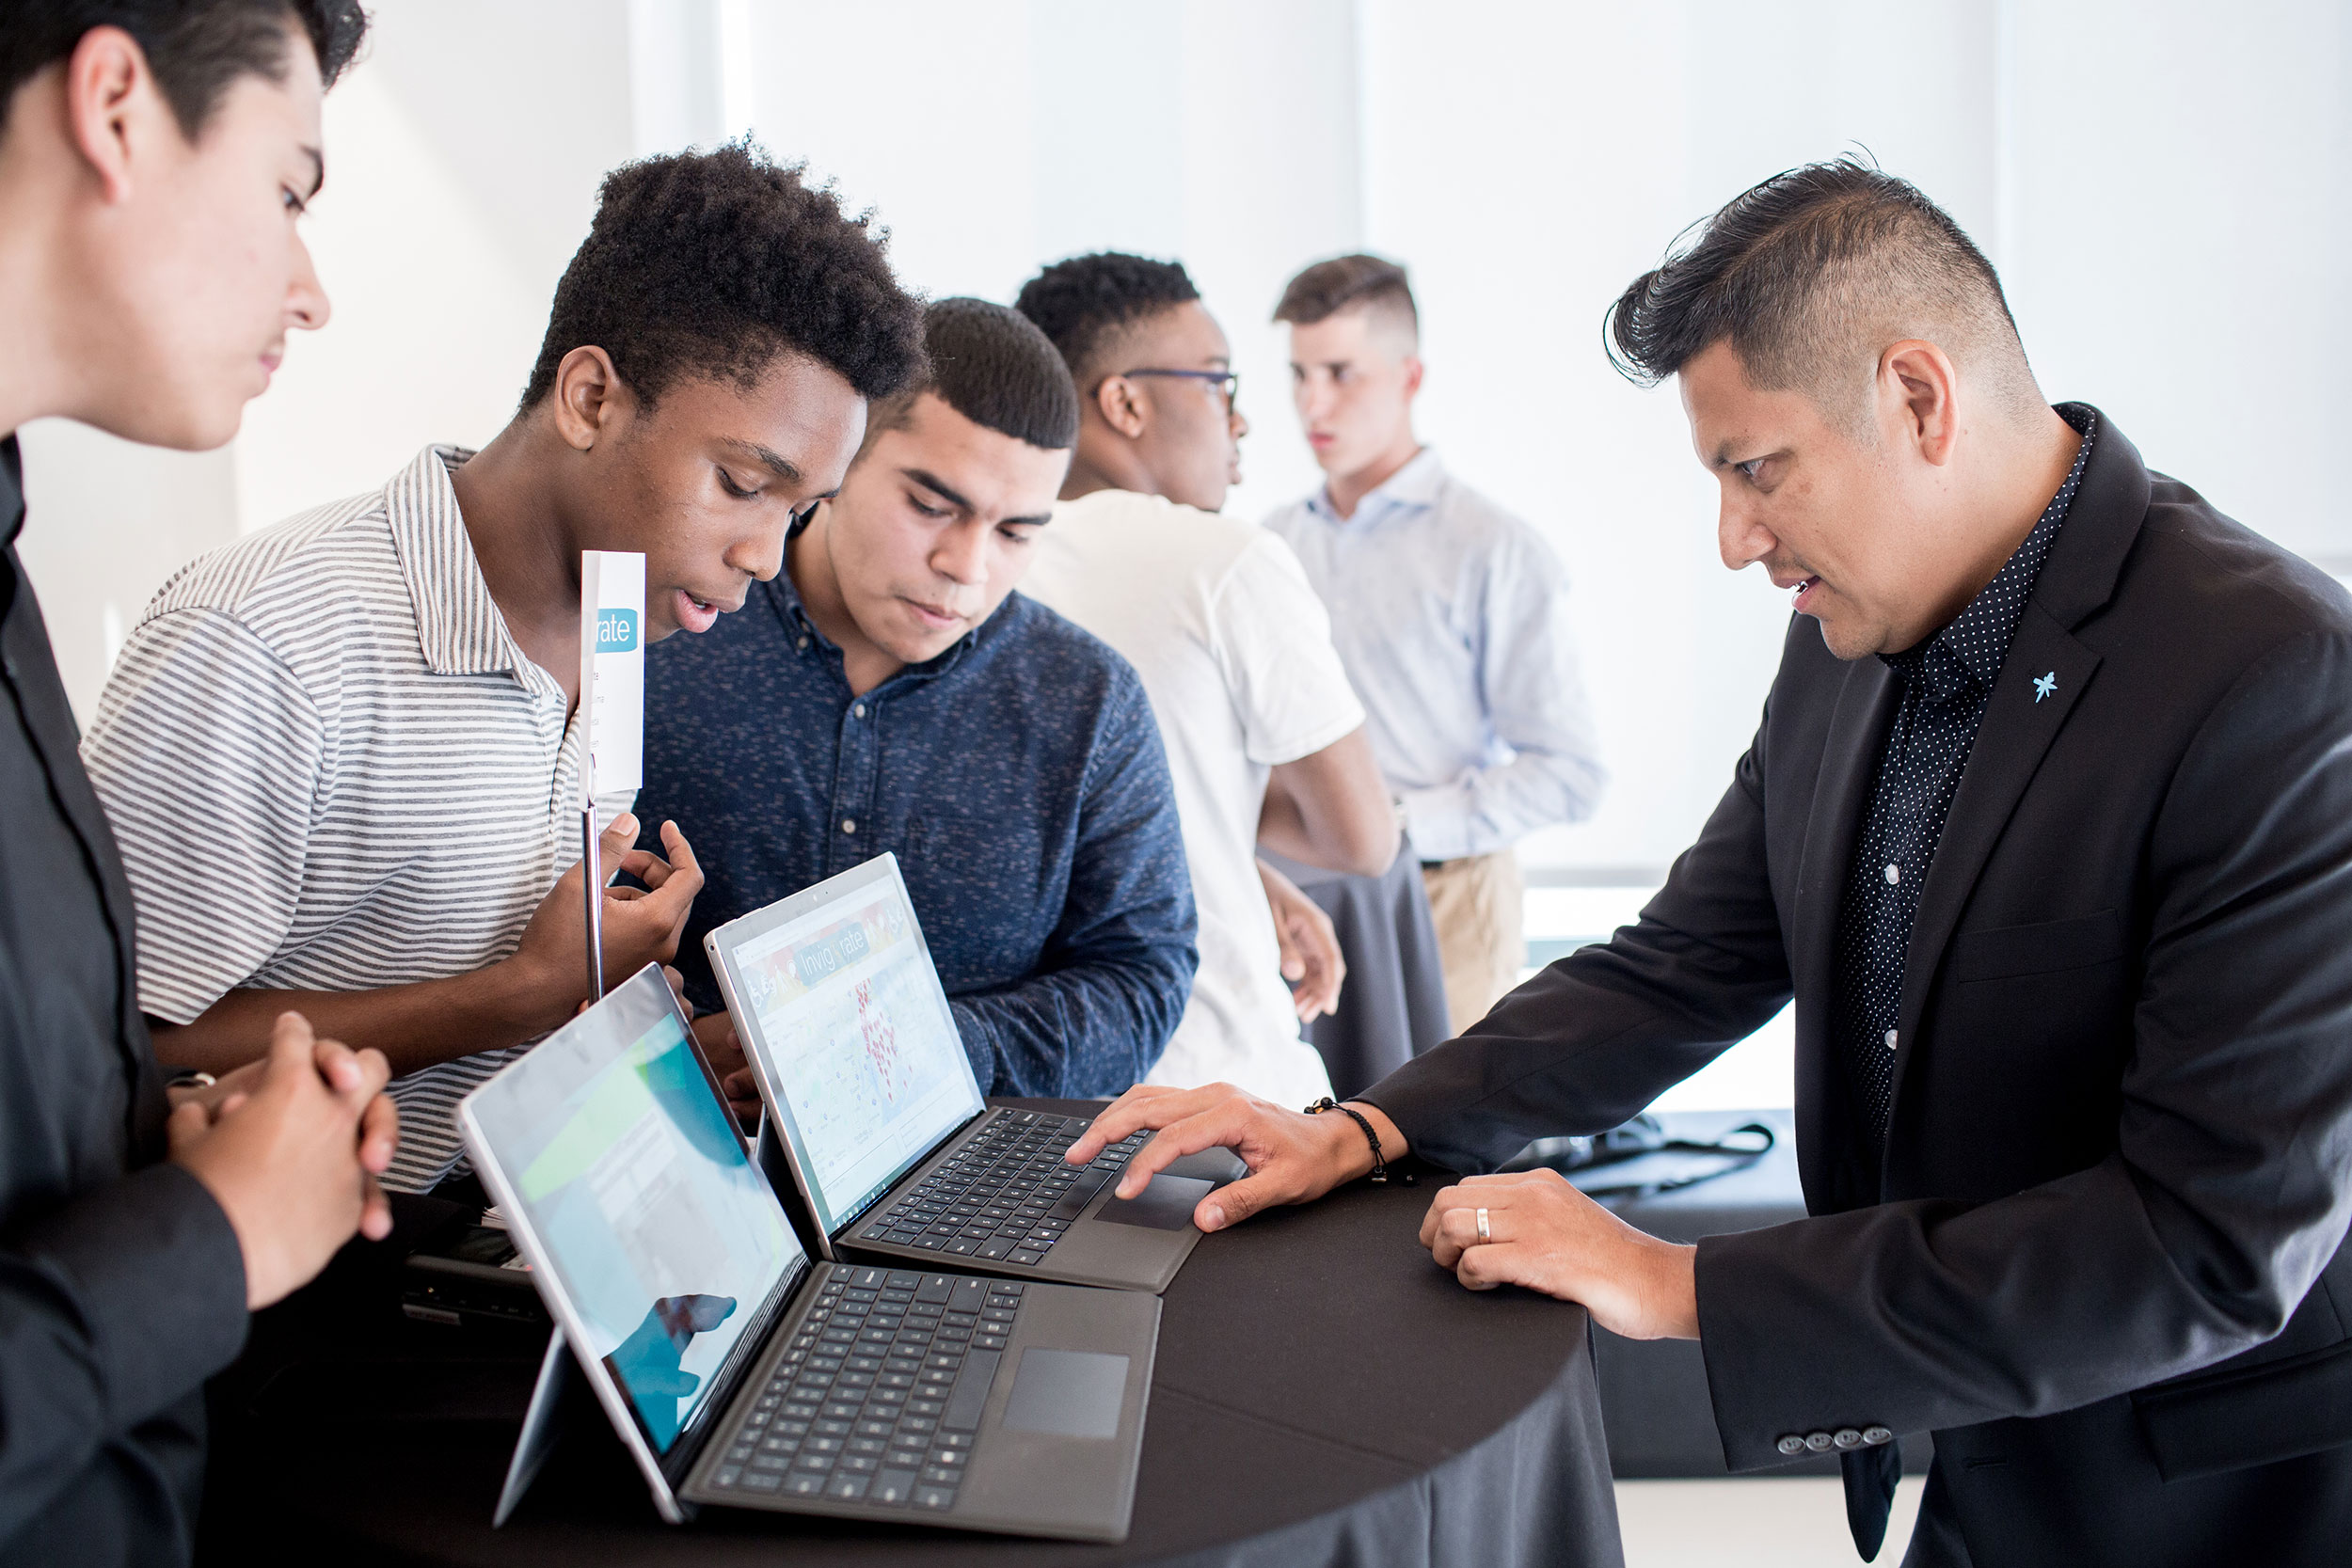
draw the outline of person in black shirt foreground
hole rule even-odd
[[[316,1039],[298,1014],[279,1017],[268,1057],[169,1107],[135,999],[131,896],[95,795],[76,758],[75,733],[37,601],[13,546],[24,513],[14,430],[35,417],[71,416],[128,438],[195,451],[226,443],[279,359],[286,330],[322,325],[328,307],[294,226],[323,178],[319,103],[366,27],[351,0],[8,0],[0,16],[0,1561],[173,1563],[187,1560],[203,1471],[201,1384],[239,1352],[249,1314],[309,1280],[356,1230],[380,1239],[390,1219],[374,1180],[393,1156],[397,1128],[382,1055]]]
[[[1866,1558],[1881,1547],[1902,1433],[1933,1431],[1935,1453],[1908,1560],[1932,1565],[2339,1563],[2352,1524],[2352,604],[2337,583],[2155,471],[2097,410],[2042,400],[1990,264],[1945,214],[1903,182],[1849,161],[1791,170],[1741,196],[1617,303],[1612,325],[1620,363],[1644,383],[1677,376],[1698,458],[1721,484],[1721,553],[1798,593],[1762,725],[1717,810],[1638,922],[1531,978],[1465,1034],[1373,1085],[1343,1115],[1308,1116],[1217,1090],[1137,1089],[1093,1122],[1073,1159],[1145,1126],[1164,1129],[1121,1177],[1132,1192],[1169,1160],[1217,1144],[1237,1148],[1254,1173],[1202,1200],[1203,1229],[1323,1194],[1408,1148],[1462,1172],[1493,1171],[1534,1137],[1612,1128],[1796,1000],[1798,1153],[1810,1218],[1680,1247],[1634,1231],[1549,1171],[1474,1176],[1435,1196],[1421,1240],[1471,1289],[1516,1284],[1577,1302],[1618,1334],[1699,1338],[1728,1466],[1746,1471],[1814,1451],[1841,1453],[1850,1523]]]

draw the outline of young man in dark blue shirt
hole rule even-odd
[[[691,999],[707,1010],[721,1003],[700,944],[707,930],[886,851],[896,851],[977,1079],[991,1093],[1078,1096],[1120,1093],[1152,1067],[1183,1012],[1195,967],[1195,912],[1165,755],[1148,701],[1133,670],[1103,642],[1014,592],[1060,488],[1077,433],[1076,395],[1058,352],[1017,312],[976,299],[934,303],[924,324],[930,372],[914,388],[876,404],[865,444],[840,489],[790,539],[783,574],[754,587],[748,607],[699,639],[666,641],[648,653],[643,821],[674,820],[704,846],[706,881],[679,950]],[[734,1049],[723,1021],[699,1031],[722,1062]],[[729,1093],[748,1105],[749,1080],[736,1074]]]

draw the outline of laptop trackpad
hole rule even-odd
[[[1090,1219],[1167,1230],[1180,1230],[1189,1226],[1194,1209],[1216,1184],[1203,1180],[1155,1173],[1141,1195],[1133,1199],[1112,1199],[1091,1215]]]
[[[1025,1351],[1000,1425],[1014,1431],[1076,1438],[1105,1439],[1117,1436],[1130,1359],[1120,1354],[1032,1348]]]
[[[1238,1180],[1249,1173],[1248,1166],[1232,1150],[1223,1148],[1215,1148],[1171,1161],[1161,1174],[1183,1178],[1205,1179],[1216,1186]]]

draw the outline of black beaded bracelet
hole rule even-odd
[[[1326,1096],[1303,1108],[1306,1114],[1316,1115],[1329,1111],[1338,1111],[1356,1122],[1366,1137],[1373,1157],[1373,1167],[1367,1179],[1374,1184],[1386,1184],[1390,1180],[1390,1171],[1377,1135],[1367,1118],[1353,1108]],[[1415,1176],[1410,1171],[1400,1171],[1398,1175],[1401,1185],[1411,1186],[1416,1184]]]

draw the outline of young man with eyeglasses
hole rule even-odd
[[[1286,545],[1264,530],[1217,514],[1238,472],[1238,441],[1246,432],[1225,337],[1180,264],[1106,252],[1057,262],[1022,288],[1017,306],[1055,341],[1077,384],[1081,415],[1076,452],[1025,590],[1117,648],[1140,673],[1167,748],[1200,920],[1200,966],[1185,1015],[1148,1083],[1192,1085],[1221,1080],[1293,1105],[1329,1092],[1323,1061],[1299,1036],[1300,1012],[1324,1006],[1336,990],[1337,955],[1323,913],[1255,856],[1259,844],[1311,864],[1373,876],[1388,869],[1399,842],[1398,823],[1363,732],[1363,713],[1333,650],[1327,615]],[[1285,948],[1313,951],[1326,970],[1295,998],[1285,985]]]
[[[409,1132],[387,1184],[429,1191],[457,1165],[454,1101],[573,1013],[586,993],[579,795],[585,722],[579,705],[580,551],[645,554],[644,641],[707,629],[777,570],[790,519],[836,487],[865,432],[867,399],[893,391],[919,363],[919,309],[895,283],[877,235],[755,150],[733,147],[631,164],[608,177],[590,233],[559,283],[544,344],[514,420],[480,451],[430,446],[380,489],[310,512],[198,561],[151,603],[117,663],[84,752],[121,841],[140,919],[140,1001],[167,1057],[220,1071],[253,1057],[275,1013],[297,1006],[337,1035],[389,1056]],[[616,977],[673,955],[702,878],[686,839],[665,823],[659,853],[641,850],[626,793],[598,798],[600,884],[617,865],[645,884],[603,895],[603,974]]]
[[[1557,557],[1533,528],[1462,483],[1416,436],[1412,410],[1422,378],[1417,309],[1404,267],[1360,253],[1315,263],[1290,280],[1273,317],[1289,327],[1293,399],[1326,486],[1265,519],[1292,546],[1330,610],[1341,657],[1369,713],[1368,732],[1384,775],[1404,804],[1438,934],[1453,1034],[1464,1032],[1517,984],[1525,961],[1523,890],[1514,845],[1534,830],[1589,817],[1606,783],[1565,607],[1567,580]]]

